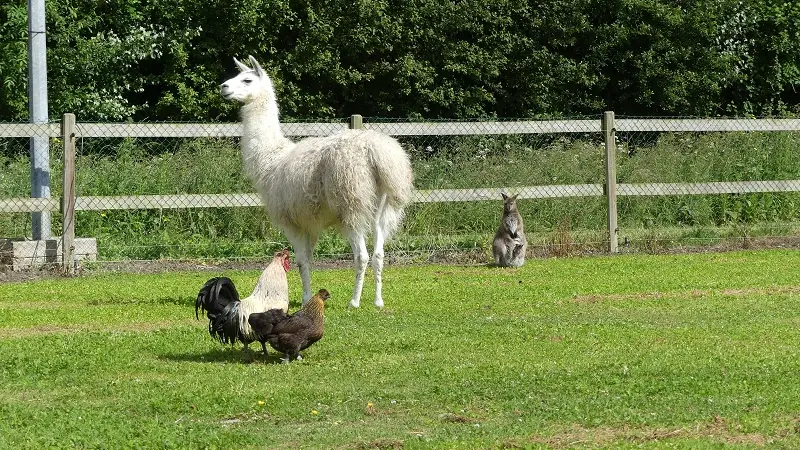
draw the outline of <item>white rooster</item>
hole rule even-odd
[[[290,268],[289,260],[290,252],[285,249],[276,253],[271,262],[262,273],[252,294],[241,301],[232,280],[226,277],[216,277],[207,281],[198,293],[195,306],[196,318],[199,319],[199,312],[206,311],[209,322],[208,327],[210,335],[223,343],[233,344],[238,340],[244,344],[244,352],[248,353],[248,345],[257,340],[261,342],[263,353],[267,353],[265,342],[258,337],[247,321],[250,314],[263,312],[273,309],[279,309],[287,313],[289,304],[287,272]]]

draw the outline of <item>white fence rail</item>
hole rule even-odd
[[[422,122],[364,123],[363,127],[395,136],[426,136],[581,133],[599,133],[601,129],[601,120],[577,120],[453,122]],[[627,119],[615,119],[615,131],[620,132],[700,132],[767,131],[800,131],[800,119],[681,119],[641,118]],[[234,123],[186,123],[158,124],[136,123],[101,123],[85,122],[76,124],[76,137],[106,138],[111,137],[183,138],[198,137],[240,137],[242,132],[241,125]],[[61,137],[60,123],[38,124],[21,123],[17,124],[0,124],[0,137]],[[286,136],[325,136],[348,128],[348,123],[282,123],[282,130]]]

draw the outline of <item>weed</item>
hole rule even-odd
[[[571,222],[568,217],[562,220],[554,232],[548,246],[548,255],[556,257],[563,257],[573,255],[573,244]]]

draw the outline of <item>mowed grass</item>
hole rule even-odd
[[[369,279],[360,310],[346,310],[352,284],[351,270],[324,270],[313,273],[313,287],[331,290],[324,338],[305,352],[305,360],[286,365],[257,353],[248,363],[239,347],[222,346],[207,335],[206,322],[194,320],[193,302],[201,283],[216,273],[108,274],[0,285],[0,448],[106,447],[111,448],[538,448],[610,447],[617,448],[800,448],[800,251],[774,250],[707,254],[600,257],[530,260],[522,269],[499,269],[480,266],[389,266],[385,272],[385,310],[373,309]],[[249,293],[259,274],[255,271],[227,271],[243,293]],[[297,308],[301,283],[296,271],[290,272],[291,309]]]

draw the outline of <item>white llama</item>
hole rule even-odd
[[[233,58],[241,73],[221,85],[220,92],[224,98],[242,103],[240,113],[243,129],[241,142],[243,165],[265,204],[269,216],[283,231],[294,248],[303,286],[303,304],[312,296],[310,274],[312,255],[321,231],[334,225],[349,241],[354,255],[355,285],[349,306],[358,308],[369,258],[365,239],[371,231],[374,237],[373,266],[376,288],[374,305],[383,308],[382,289],[382,276],[385,240],[398,228],[406,205],[410,202],[413,188],[413,176],[409,157],[395,139],[374,131],[364,130],[349,130],[322,138],[308,138],[295,143],[285,137],[280,128],[278,107],[272,81],[255,59],[250,55],[251,68]]]

